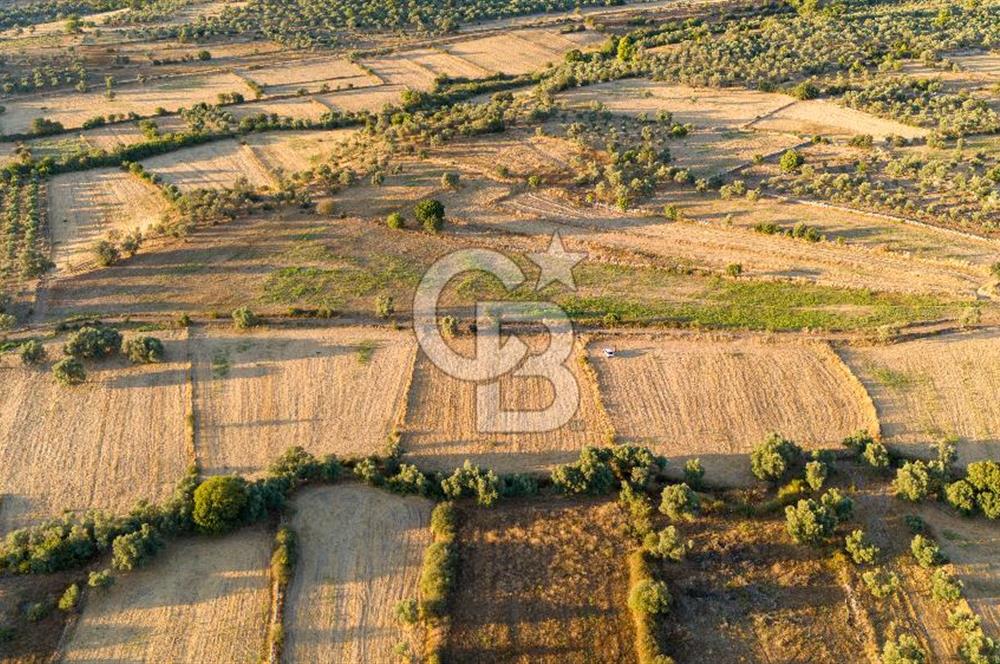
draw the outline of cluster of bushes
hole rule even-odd
[[[6,95],[17,93],[35,92],[47,88],[51,89],[66,86],[76,86],[78,90],[86,88],[88,76],[83,62],[77,58],[73,58],[71,62],[65,65],[58,66],[53,64],[38,65],[22,71],[0,71],[0,93]],[[0,56],[0,69],[5,63]]]
[[[563,493],[574,495],[584,494],[595,495],[606,495],[623,483],[629,483],[641,487],[645,486],[666,466],[666,460],[653,454],[646,448],[628,445],[620,445],[607,448],[584,447],[577,462],[558,466],[551,472],[551,480],[554,486]]]
[[[949,505],[965,515],[971,515],[978,512],[990,519],[1000,519],[1000,463],[993,461],[981,461],[968,464],[966,477],[944,486],[944,496]]]
[[[790,505],[785,508],[787,532],[795,542],[815,546],[821,545],[829,540],[833,535],[837,526],[850,517],[853,512],[853,501],[834,488],[824,493],[818,501],[812,498],[800,499],[794,506]]]
[[[31,279],[38,277],[53,266],[42,249],[45,238],[41,228],[42,213],[39,200],[40,190],[40,179],[36,176],[25,179],[16,176],[0,177],[0,277]]]
[[[281,527],[276,534],[274,547],[270,563],[270,578],[273,585],[274,600],[278,605],[273,613],[279,616],[283,615],[283,609],[287,587],[291,580],[297,558],[297,544],[294,532],[286,527]],[[284,640],[284,633],[282,621],[270,623],[268,640],[271,654],[279,662]]]
[[[810,242],[819,242],[825,240],[826,236],[820,232],[817,228],[809,226],[803,222],[796,223],[792,228],[783,228],[775,222],[759,222],[754,226],[754,230],[759,233],[767,235],[774,235],[778,234],[797,239],[804,239]]]
[[[937,452],[937,459],[930,461],[919,460],[907,461],[897,469],[896,476],[892,484],[893,491],[897,497],[912,502],[920,502],[932,496],[938,497],[951,476],[952,467],[957,455],[954,445],[947,441],[942,441],[936,446]]]
[[[636,648],[639,664],[670,664],[673,660],[666,655],[662,645],[657,622],[661,616],[669,612],[672,598],[665,583],[655,579],[651,567],[642,550],[636,550],[628,557],[629,581],[628,606],[634,622],[636,633]]]

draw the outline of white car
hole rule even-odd
[[[616,352],[615,348],[611,347],[607,347],[603,349],[603,353],[606,358],[609,358],[614,357]]]

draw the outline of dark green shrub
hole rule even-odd
[[[691,547],[691,542],[683,539],[674,526],[669,526],[656,533],[648,533],[643,540],[643,550],[652,556],[666,560],[678,561],[682,560]]]
[[[491,470],[484,470],[466,460],[462,467],[455,470],[452,475],[441,482],[441,487],[445,496],[451,499],[455,499],[467,496],[475,496],[478,504],[485,506],[492,506],[499,498],[500,481],[496,474]]]
[[[415,466],[401,463],[398,473],[388,479],[387,486],[391,491],[402,494],[411,494],[425,496],[428,494],[430,487],[430,482],[424,474]]]
[[[228,532],[241,523],[244,510],[248,506],[249,493],[246,481],[242,477],[232,476],[213,476],[202,482],[194,492],[194,501],[193,522],[204,532],[216,534]]]
[[[690,520],[700,512],[700,501],[696,493],[685,483],[666,486],[662,491],[659,511],[674,521],[683,520]]]
[[[802,460],[802,451],[800,447],[791,441],[784,438],[779,434],[773,433],[762,443],[753,449],[751,453],[751,469],[754,475],[759,479],[776,483],[782,480],[794,466]]]
[[[164,358],[164,347],[161,341],[155,337],[145,336],[139,336],[128,339],[124,341],[121,347],[121,351],[133,364],[152,363],[161,362]]]
[[[916,638],[908,634],[900,634],[894,639],[890,639],[884,643],[881,660],[882,664],[925,664],[927,657]]]
[[[20,357],[23,364],[28,365],[37,365],[43,363],[46,357],[46,352],[44,347],[38,340],[32,339],[22,345],[20,351]]]
[[[121,257],[120,251],[115,244],[107,240],[100,240],[94,244],[93,251],[95,259],[100,266],[105,267],[109,267],[115,265],[120,261]]]
[[[823,461],[814,460],[807,463],[805,467],[805,478],[806,482],[814,492],[820,490],[828,475],[828,467]]]
[[[247,329],[261,325],[261,319],[251,310],[247,306],[236,308],[232,313],[232,320],[236,329]]]
[[[634,612],[647,615],[660,615],[668,612],[672,598],[665,583],[649,579],[644,579],[633,586],[630,590],[628,598],[628,606]]]
[[[120,349],[122,342],[122,335],[112,327],[102,326],[90,326],[82,327],[74,333],[63,347],[63,351],[65,355],[78,358],[102,358],[110,356]]]
[[[911,541],[911,552],[921,567],[928,568],[943,564],[946,560],[937,543],[921,534],[916,534]]]
[[[114,578],[111,573],[111,569],[105,569],[100,571],[91,571],[88,576],[87,585],[92,588],[106,588],[111,586],[114,582]]]
[[[684,478],[686,483],[694,489],[700,489],[702,486],[705,470],[699,458],[690,459],[685,463],[684,472]]]
[[[853,562],[858,565],[865,564],[874,564],[880,551],[878,547],[868,541],[862,529],[856,529],[845,538],[845,550]]]
[[[115,569],[129,571],[142,566],[163,547],[163,541],[158,531],[148,523],[144,523],[139,530],[115,538],[112,545],[112,565]]]
[[[949,603],[957,601],[961,596],[963,585],[961,581],[942,568],[935,570],[932,576],[931,587],[932,594],[935,599],[943,603]]]
[[[899,590],[900,584],[899,578],[896,574],[885,569],[881,567],[862,573],[862,579],[871,594],[878,599],[883,599],[893,594]]]
[[[922,461],[909,461],[899,468],[892,486],[894,493],[897,497],[913,502],[919,502],[926,499],[934,490],[935,486],[934,481],[926,463]]]
[[[786,530],[795,542],[815,546],[822,544],[831,537],[837,524],[837,520],[832,509],[811,499],[800,499],[796,505],[786,507]]]
[[[86,379],[86,373],[82,362],[74,357],[70,357],[62,360],[53,365],[52,372],[57,381],[65,385],[77,385],[83,383]]]
[[[424,199],[417,203],[414,209],[414,215],[418,223],[420,223],[425,230],[431,232],[439,232],[443,226],[445,217],[445,210],[444,206],[440,201],[432,199]]]
[[[68,612],[75,610],[78,605],[80,597],[80,589],[78,584],[74,583],[67,587],[63,594],[58,601],[58,607],[61,611]]]

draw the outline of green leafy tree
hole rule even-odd
[[[700,501],[696,493],[685,483],[666,486],[662,491],[659,511],[673,520],[690,520],[700,512]]]
[[[800,499],[796,505],[786,507],[786,530],[795,542],[815,546],[820,545],[831,537],[837,524],[837,520],[832,510],[828,507],[811,499]]]
[[[414,214],[415,218],[427,232],[439,232],[443,227],[445,216],[445,210],[444,206],[440,201],[433,199],[424,199],[417,203],[414,209]]]
[[[781,157],[779,161],[779,166],[782,172],[787,173],[792,173],[799,170],[805,160],[803,156],[799,152],[794,149],[788,149]]]
[[[235,328],[241,330],[259,326],[261,322],[260,318],[251,310],[245,305],[234,310],[231,315],[233,322]]]
[[[853,562],[858,565],[865,564],[874,564],[880,551],[878,547],[868,541],[863,530],[857,529],[849,534],[845,539],[845,550]]]
[[[822,487],[828,475],[828,468],[826,464],[818,460],[814,460],[807,463],[805,469],[805,478],[807,483],[813,491],[819,491]]]
[[[215,534],[228,532],[238,525],[248,503],[249,493],[246,481],[242,477],[232,476],[213,476],[200,483],[194,492],[193,521],[202,531]]]
[[[882,664],[924,664],[928,661],[926,654],[915,637],[908,634],[900,634],[894,639],[890,639],[884,643],[881,660]]]
[[[666,560],[681,561],[691,548],[691,541],[685,541],[674,526],[668,526],[659,532],[647,534],[643,541],[643,549],[652,556]]]
[[[65,385],[77,385],[86,381],[86,372],[81,361],[74,357],[70,357],[59,361],[52,368],[53,374],[57,381]]]
[[[665,584],[661,582],[648,579],[644,579],[635,584],[630,591],[628,599],[628,605],[631,610],[639,614],[652,615],[661,615],[668,612],[672,598]]]
[[[37,365],[43,363],[46,357],[46,352],[44,347],[40,341],[32,339],[22,345],[20,351],[20,357],[23,364],[28,365]]]
[[[762,443],[752,450],[750,459],[752,473],[759,479],[776,483],[782,480],[792,468],[796,464],[802,460],[802,450],[798,445],[774,432]]]
[[[911,551],[914,557],[920,565],[925,568],[930,568],[946,562],[946,559],[942,553],[937,543],[921,534],[916,534],[911,541]]]
[[[165,354],[163,343],[159,339],[149,336],[137,336],[124,341],[121,348],[121,352],[134,364],[151,363],[161,362],[164,358]]]

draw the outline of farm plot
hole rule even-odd
[[[285,99],[267,100],[238,105],[230,106],[227,110],[231,111],[237,120],[262,113],[270,115],[275,114],[282,117],[314,121],[320,120],[324,114],[330,110],[327,106],[310,97],[298,97]]]
[[[352,129],[343,130],[288,132],[267,133],[255,134],[247,138],[248,145],[262,164],[274,175],[290,174],[314,168],[329,158],[337,147],[357,132]]]
[[[398,88],[400,92],[405,89],[422,90],[428,90],[433,86],[436,75],[434,71],[414,60],[409,52],[405,52],[364,61],[364,65],[373,72],[386,86]]]
[[[1000,338],[995,330],[944,335],[878,347],[849,347],[842,350],[841,355],[871,394],[879,413],[883,435],[887,442],[912,454],[930,455],[929,445],[944,437],[955,436],[958,440],[959,461],[963,464],[979,460],[1000,458],[1000,406],[995,397],[1000,387]]]
[[[574,47],[568,47],[561,51],[558,46],[543,46],[521,36],[521,32],[510,32],[505,34],[464,41],[449,45],[446,50],[450,53],[486,70],[511,75],[518,75],[543,69],[547,63],[556,62],[562,57],[562,53]]]
[[[414,343],[406,333],[370,328],[332,328],[275,330],[247,333],[210,332],[196,341],[195,370],[199,424],[197,451],[202,468],[209,473],[252,473],[266,467],[289,446],[300,445],[316,455],[362,456],[381,452],[398,418],[413,364]]]
[[[436,366],[420,351],[417,358],[409,397],[403,444],[407,458],[422,467],[451,471],[467,459],[500,472],[519,472],[540,471],[576,458],[583,446],[605,444],[612,432],[599,403],[592,379],[583,368],[575,352],[564,364],[573,373],[579,390],[579,402],[575,413],[567,423],[553,430],[527,433],[483,433],[477,422],[476,384],[455,378]],[[507,374],[500,379],[501,407],[505,410],[542,410],[552,404],[555,397],[553,385],[541,377],[517,377]],[[536,336],[521,339],[536,353],[544,351],[548,337]],[[472,339],[462,338],[453,343],[460,352],[470,357],[474,355]]]
[[[245,179],[252,187],[267,187],[274,184],[274,179],[249,147],[235,140],[224,140],[197,146],[150,158],[142,163],[147,170],[163,177],[165,182],[176,185],[183,193],[201,189],[216,189],[234,186],[239,179]]]
[[[358,112],[368,110],[376,111],[381,110],[384,106],[397,104],[405,87],[393,85],[373,85],[366,87],[358,87],[351,89],[345,89],[329,94],[319,95],[315,98],[332,109],[344,112]]]
[[[121,146],[130,145],[148,140],[134,121],[126,123],[116,123],[94,129],[83,131],[79,134],[80,139],[88,146],[96,149],[113,150]],[[166,116],[153,119],[161,133],[177,132],[187,130],[187,124],[178,116]]]
[[[117,168],[103,168],[55,176],[48,185],[49,225],[52,240],[54,261],[59,269],[69,269],[93,263],[93,256],[89,253],[94,243],[112,233],[122,234],[134,230],[144,231],[159,220],[160,215],[168,209],[168,203],[156,187]]]
[[[257,65],[236,71],[240,76],[264,86],[266,93],[270,95],[277,95],[294,93],[303,88],[314,92],[325,86],[332,90],[345,88],[378,85],[380,81],[357,65],[343,58],[333,57],[304,59],[275,65]]]
[[[405,56],[412,61],[429,70],[436,76],[443,76],[467,78],[472,79],[490,76],[493,72],[468,61],[464,60],[445,51],[429,48],[405,52]]]
[[[16,357],[7,356],[0,365],[0,380],[5,388],[0,393],[0,493],[0,526],[4,532],[68,510],[106,509],[122,513],[140,499],[159,500],[168,496],[191,460],[185,449],[187,437],[185,420],[191,396],[187,378],[187,342],[184,335],[157,333],[167,349],[165,363],[128,368],[123,360],[110,360],[88,368],[88,382],[70,389],[55,382],[50,372],[21,366]],[[60,345],[52,342],[47,349],[50,359],[62,356]]]
[[[299,554],[285,609],[286,644],[283,655],[288,662],[336,662],[344,664],[393,661],[396,644],[409,642],[410,636],[395,615],[394,608],[401,600],[416,597],[423,550],[430,540],[428,527],[431,503],[423,499],[397,496],[372,488],[354,484],[310,489],[296,497],[292,528],[296,532]],[[410,652],[419,652],[418,644],[410,643]]]
[[[883,140],[886,136],[893,135],[914,138],[926,136],[929,130],[881,118],[865,112],[841,106],[833,102],[822,100],[805,100],[783,107],[752,123],[754,129],[786,132],[809,137],[817,135],[836,137],[847,137],[866,134],[871,135],[876,140]]]
[[[775,156],[801,144],[801,140],[797,137],[786,134],[761,132],[746,130],[709,130],[703,131],[697,129],[685,137],[669,144],[673,163],[678,167],[688,169],[696,176],[703,177],[728,174],[732,171],[751,165],[755,158],[765,158]]]
[[[603,400],[620,439],[644,444],[671,460],[673,468],[681,468],[687,459],[700,458],[707,469],[706,478],[709,483],[728,485],[751,481],[747,453],[772,432],[779,432],[808,449],[838,447],[844,437],[860,429],[877,430],[875,414],[862,387],[828,346],[820,343],[770,343],[757,339],[720,341],[648,336],[598,339],[589,346],[590,357],[596,369]],[[600,350],[607,345],[617,348],[617,355],[606,359]]]
[[[147,567],[122,577],[108,591],[93,593],[64,647],[64,662],[126,661],[139,662],[258,662],[263,651],[269,600],[268,564],[272,539],[261,529],[251,529],[221,538],[203,537],[172,543]]]
[[[473,662],[500,662],[589,663],[634,661],[634,631],[626,605],[628,583],[626,558],[628,547],[617,525],[623,517],[614,502],[547,500],[503,503],[491,509],[462,510],[458,538],[459,570],[452,599],[451,623],[445,652],[448,661]]]
[[[660,111],[670,111],[678,123],[691,123],[699,129],[736,129],[794,103],[793,99],[784,95],[731,88],[706,88],[674,85],[638,79],[630,79],[571,89],[559,94],[558,98],[573,108],[588,108],[594,103],[602,104],[613,112],[634,115],[645,113],[652,115]]]
[[[218,94],[237,92],[247,96],[252,93],[240,77],[226,73],[200,75],[179,77],[151,83],[144,86],[132,86],[117,88],[113,99],[108,99],[102,91],[90,91],[85,93],[71,92],[16,98],[6,103],[7,109],[0,120],[0,132],[8,134],[28,134],[33,119],[42,117],[60,122],[67,128],[80,127],[85,120],[97,116],[134,113],[144,116],[152,116],[159,107],[171,112],[183,107],[189,107],[199,102],[216,103]]]

